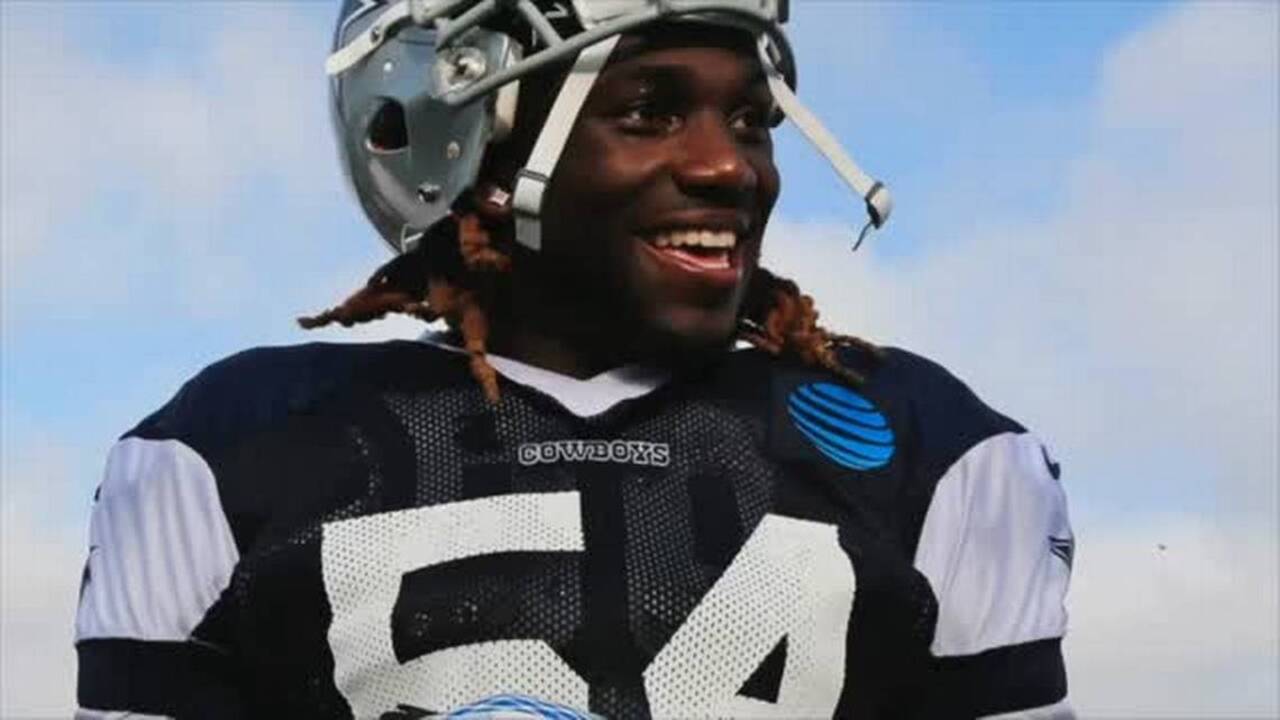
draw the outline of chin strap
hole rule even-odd
[[[534,146],[526,166],[518,172],[513,195],[512,206],[516,223],[516,238],[519,243],[532,250],[540,250],[542,245],[540,216],[545,192],[581,108],[619,38],[615,35],[585,49],[578,57],[564,82]]]
[[[330,76],[335,76],[354,66],[371,54],[391,35],[401,26],[412,19],[412,13],[408,0],[399,0],[377,15],[371,25],[346,45],[334,52],[326,59],[325,66],[326,73]]]
[[[540,218],[544,194],[582,105],[620,37],[613,34],[581,50],[559,93],[525,167],[517,175],[513,200],[517,242],[531,249],[540,251],[542,243]],[[762,36],[758,45],[759,56],[773,97],[778,106],[853,190],[864,200],[869,220],[860,233],[853,250],[857,250],[872,228],[881,228],[888,219],[892,209],[892,199],[886,187],[863,172],[816,116],[801,103],[788,84],[771,51],[770,38]],[[369,28],[328,58],[326,69],[330,75],[336,75],[353,66],[371,54],[400,26],[409,21],[425,26],[460,9],[475,0],[398,0],[376,17]],[[484,0],[464,14],[482,15],[495,11],[498,0]],[[502,0],[518,4],[526,16],[537,15],[527,0]],[[604,30],[596,27],[583,36]],[[663,6],[670,0],[662,0],[658,5]]]
[[[777,67],[768,50],[767,39],[762,38],[759,47],[760,60],[766,74],[766,78],[772,94],[779,107],[816,149],[825,157],[840,176],[864,200],[869,220],[862,230],[853,249],[856,251],[872,228],[880,228],[888,219],[892,210],[892,198],[886,187],[863,172],[819,119],[800,102]]]

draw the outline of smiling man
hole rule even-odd
[[[655,348],[722,349],[735,332],[748,281],[756,268],[764,227],[779,191],[779,176],[773,162],[769,128],[774,104],[758,64],[751,35],[729,29],[667,26],[622,40],[582,109],[546,199],[544,223],[549,237],[537,266],[554,268],[551,273],[531,272],[535,278],[558,277],[559,298],[550,304],[564,311],[564,325],[591,319],[595,337],[574,344],[593,354],[602,350],[619,355],[594,359],[586,370],[593,373],[629,362],[652,360]],[[536,313],[542,302],[516,304]],[[616,328],[611,337],[599,337],[600,328]],[[588,310],[584,298],[600,299]],[[551,335],[562,336],[564,330],[552,326]]]
[[[338,144],[361,206],[397,255],[345,303],[302,324],[355,323],[401,311],[448,327],[418,342],[252,349],[205,370],[114,447],[97,501],[77,629],[82,714],[95,716],[420,718],[429,715],[571,717],[1068,717],[1060,643],[1073,543],[1055,463],[1031,433],[983,405],[962,383],[926,359],[825,330],[797,285],[758,267],[761,239],[779,189],[770,131],[784,114],[799,124],[856,190],[877,227],[888,217],[888,193],[861,172],[790,93],[796,76],[773,0],[532,2],[443,0],[381,4],[364,0],[343,7],[330,66]]]

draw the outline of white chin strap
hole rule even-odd
[[[564,83],[530,155],[527,165],[518,173],[513,195],[513,207],[516,223],[516,240],[535,252],[542,248],[541,213],[545,192],[578,115],[597,77],[604,67],[619,38],[615,35],[585,49],[578,57]],[[779,107],[854,191],[864,200],[869,220],[862,230],[854,249],[858,248],[871,228],[880,228],[887,220],[892,209],[892,199],[884,185],[864,173],[816,116],[801,103],[768,53],[766,42],[763,38],[760,45],[760,58],[770,90]]]
[[[892,210],[892,199],[886,187],[863,172],[820,120],[800,102],[769,55],[766,41],[762,39],[759,46],[760,61],[765,71],[768,84],[773,97],[782,111],[810,142],[829,162],[837,173],[865,202],[869,220],[863,228],[853,249],[857,250],[871,228],[879,228],[887,221]]]
[[[580,53],[562,86],[531,153],[527,164],[517,175],[512,204],[516,223],[516,238],[519,243],[535,251],[540,250],[542,245],[540,216],[545,192],[580,110],[600,72],[604,67],[620,36],[615,35],[587,48]]]

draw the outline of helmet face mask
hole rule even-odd
[[[407,252],[426,229],[448,215],[455,202],[477,182],[487,147],[511,131],[522,76],[574,63],[514,190],[518,241],[534,250],[540,248],[540,202],[576,114],[619,35],[662,22],[692,21],[745,29],[760,39],[760,58],[778,101],[866,201],[877,228],[888,214],[888,194],[858,170],[824,129],[796,103],[791,91],[795,79],[793,58],[780,24],[786,15],[786,0],[579,0],[551,2],[544,0],[345,0],[330,57],[332,116],[343,166],[362,207],[382,237],[397,252]],[[841,168],[830,147],[847,162]]]

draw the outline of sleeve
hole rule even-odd
[[[211,469],[199,454],[180,440],[125,437],[112,448],[91,516],[89,550],[76,620],[76,645],[78,658],[77,717],[91,718],[136,717],[235,717],[241,714],[228,651],[197,631],[218,604],[239,557]]]
[[[1061,642],[1068,622],[1064,605],[1075,547],[1057,465],[1037,437],[1024,431],[1000,432],[974,445],[946,470],[934,489],[916,552],[915,565],[929,580],[938,602],[938,619],[931,649],[934,662],[930,717],[1074,718],[1066,699],[1067,689]]]

